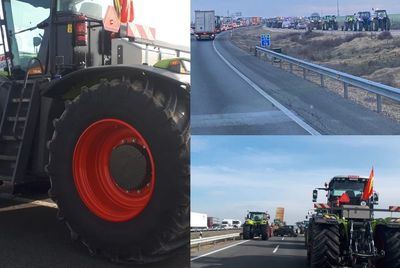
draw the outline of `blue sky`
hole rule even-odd
[[[278,1],[260,0],[249,0],[245,1],[241,0],[192,0],[191,11],[197,10],[214,9],[220,15],[227,15],[227,10],[231,13],[241,11],[244,16],[260,16],[264,17],[285,16],[308,16],[313,12],[318,12],[324,14],[333,13],[331,14],[336,14],[337,6],[336,0],[282,0]],[[361,10],[360,9],[370,10],[373,8],[378,8],[387,9],[391,13],[400,13],[400,4],[398,0],[339,0],[340,14],[352,14]]]
[[[390,205],[400,205],[399,189],[400,169],[400,137],[348,136],[310,137],[218,136],[192,136],[191,207],[194,212],[206,213],[210,216],[222,218],[234,218],[242,220],[248,210],[267,210],[274,218],[276,207],[285,207],[285,219],[289,224],[303,219],[308,210],[313,207],[312,198],[312,190],[316,187],[320,187],[332,177],[336,175],[359,175],[368,177],[371,167],[375,167],[375,189],[380,195],[380,203],[379,207],[386,208]],[[325,197],[321,191],[318,202],[324,202]]]

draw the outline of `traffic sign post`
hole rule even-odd
[[[261,47],[268,48],[271,46],[271,38],[270,34],[262,34],[261,37],[261,41],[260,39],[261,45]]]

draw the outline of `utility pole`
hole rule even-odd
[[[339,7],[339,0],[337,0],[337,16],[339,17],[340,16]]]

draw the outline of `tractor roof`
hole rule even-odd
[[[361,177],[356,175],[340,175],[332,178],[329,183],[330,184],[335,181],[359,181],[364,182],[368,180],[369,179],[365,177]]]

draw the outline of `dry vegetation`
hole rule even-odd
[[[398,88],[400,88],[400,37],[394,37],[389,33],[382,33],[378,35],[366,33],[356,33],[349,35],[340,35],[326,34],[318,32],[292,32],[288,33],[276,32],[268,30],[271,36],[273,43],[273,48],[281,48],[283,53],[292,56],[309,61],[331,68],[371,80]],[[255,45],[259,43],[259,37],[261,33],[265,33],[267,30],[260,28],[254,28],[238,31],[236,33],[232,39],[237,46],[247,51],[252,51]],[[349,87],[349,98],[362,105],[372,110],[376,110],[376,96],[355,88]],[[400,105],[384,99],[383,112],[387,115],[399,121],[400,121]],[[343,96],[343,85],[336,81],[328,79],[324,86]],[[308,74],[306,78],[318,84],[320,80],[319,77]],[[294,72],[301,77],[304,73],[300,70]]]

